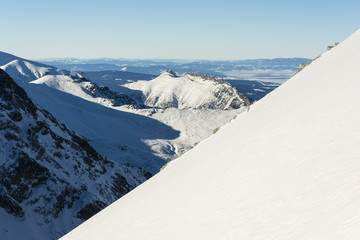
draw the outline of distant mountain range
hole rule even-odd
[[[204,60],[200,61],[174,60],[144,60],[122,59],[92,59],[88,60],[84,59],[68,59],[48,59],[38,60],[38,61],[67,70],[88,71],[99,71],[112,70],[125,71],[149,74],[158,75],[167,69],[172,69],[180,75],[190,72],[194,72],[204,74],[217,75],[215,76],[225,77],[227,71],[242,70],[266,69],[279,70],[292,70],[296,71],[299,67],[299,64],[310,61],[312,59],[302,58],[286,58],[264,59],[254,59],[230,61],[218,61]]]

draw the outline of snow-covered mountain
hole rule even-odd
[[[107,86],[107,89],[112,89],[112,95],[116,94],[121,94],[124,98],[128,99],[127,103],[114,105],[106,103],[106,97],[95,101],[99,102],[103,101],[105,105],[117,106],[124,105],[132,105],[132,107],[145,108],[160,108],[165,109],[169,108],[186,109],[219,109],[223,110],[236,109],[249,105],[251,103],[246,96],[238,91],[228,83],[221,78],[207,75],[193,73],[189,73],[179,78],[173,70],[166,70],[159,77],[141,80],[130,80],[129,77],[135,77],[132,75],[125,75],[123,79],[114,78],[114,75],[103,72],[97,74],[93,73],[89,75],[92,80],[82,81],[80,84],[79,81],[72,81],[69,77],[60,79],[49,77],[42,78],[32,82],[38,84],[45,84],[51,87],[77,96],[91,100],[95,95],[92,91],[93,87],[100,88],[97,86]],[[113,98],[107,94],[109,99],[113,100]],[[90,99],[86,95],[91,95]]]
[[[192,147],[196,143],[211,135],[213,129],[227,123],[235,116],[246,109],[242,100],[237,107],[241,109],[224,111],[220,109],[182,109],[164,105],[162,109],[146,106],[146,99],[141,91],[129,88],[125,85],[115,86],[110,85],[112,90],[107,87],[98,85],[85,79],[75,80],[70,76],[58,75],[48,75],[23,86],[35,102],[49,111],[68,126],[87,138],[98,152],[109,158],[124,164],[130,164],[134,166],[141,167],[154,174],[167,162],[181,155]],[[225,87],[233,91],[227,96],[231,101],[240,99],[241,94],[225,83]],[[219,99],[211,99],[214,106],[220,106],[220,96]],[[213,92],[208,92],[206,88],[202,96],[212,97]],[[197,92],[189,92],[187,96],[196,97]],[[169,86],[168,93],[173,94],[173,89]],[[160,77],[149,82],[164,79]],[[174,115],[181,118],[174,120]],[[189,86],[182,86],[189,90]],[[146,84],[148,81],[140,81]]]
[[[246,96],[240,93],[228,83],[217,77],[193,73],[189,73],[181,77],[176,76],[176,73],[171,70],[167,70],[158,77],[149,81],[139,81],[123,85],[131,89],[142,91],[145,105],[150,107],[186,109],[190,108],[195,109],[220,109],[225,110],[242,108],[245,105],[250,103]]]
[[[359,161],[360,151],[360,92],[360,31],[356,31],[352,36],[321,56],[288,81],[251,107],[250,111],[241,115],[234,121],[221,129],[213,136],[203,141],[196,147],[168,165],[164,170],[65,236],[61,240],[104,239],[157,239],[197,239],[244,239],[263,240],[268,239],[287,240],[360,239],[360,188],[359,181],[360,165]]]
[[[61,236],[144,181],[150,174],[139,168],[135,168],[118,164],[106,159],[95,151],[84,138],[78,135],[57,120],[48,112],[37,107],[27,95],[25,91],[14,82],[4,71],[0,68],[0,239],[13,239],[55,239]]]
[[[42,77],[46,75],[62,75],[70,71],[64,71],[60,69],[50,66],[32,61],[28,60],[0,51],[0,68],[7,72],[11,77],[20,81],[28,82]]]
[[[155,83],[149,86],[166,86],[167,95],[176,96],[171,99],[178,102],[180,105],[170,104],[163,104],[161,109],[157,107],[146,106],[146,98],[143,92],[127,86],[127,82],[115,81],[109,81],[108,86],[100,85],[94,82],[107,83],[106,80],[90,81],[79,74],[49,74],[32,81],[23,81],[15,78],[28,93],[33,100],[42,107],[50,112],[58,119],[74,130],[88,139],[93,147],[102,155],[123,164],[128,164],[138,167],[142,167],[153,174],[158,172],[160,168],[170,160],[174,159],[193,147],[195,143],[200,141],[212,134],[212,130],[227,123],[235,116],[246,109],[244,101],[246,97],[238,92],[227,83],[219,79],[203,75],[192,77],[196,80],[190,80],[190,74],[184,78],[169,76],[167,72],[155,79],[147,81],[137,81],[137,86],[145,85],[144,90],[148,86],[147,83]],[[203,105],[201,106],[194,104],[191,109],[182,109],[188,99],[194,99]],[[176,100],[178,92],[187,97]],[[227,111],[220,111],[223,109],[234,109]],[[181,117],[176,120],[173,116]],[[197,91],[190,91],[192,87]],[[16,73],[11,74],[16,77]],[[172,77],[172,81],[167,81]]]

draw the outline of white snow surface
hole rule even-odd
[[[100,97],[96,97],[91,94],[87,89],[90,89],[88,88],[94,85],[94,84],[88,81],[80,82],[73,81],[75,80],[69,76],[65,75],[47,75],[45,76],[40,78],[36,80],[30,82],[30,83],[35,84],[44,84],[50,87],[58,90],[64,92],[74,95],[92,102],[98,103],[107,106],[111,106],[111,101],[108,99]]]
[[[187,239],[206,239],[289,240],[360,239],[360,110],[359,106],[360,102],[360,30],[326,53],[277,89],[255,104],[249,111],[221,129],[212,137],[206,139],[196,147],[168,165],[164,170],[69,233],[61,240],[128,239]]]

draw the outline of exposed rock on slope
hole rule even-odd
[[[301,70],[297,70],[294,75],[295,75],[305,68],[305,67],[309,66],[312,62],[318,59],[321,55],[318,56],[312,60],[311,61],[302,63],[299,65],[300,69]],[[337,42],[333,45],[335,46],[328,46],[327,49],[328,51],[337,46],[338,44],[339,46],[339,42]]]
[[[146,172],[117,164],[107,160],[97,153],[88,143],[85,139],[77,135],[55,119],[50,113],[35,106],[23,89],[18,86],[4,71],[0,69],[0,220],[0,229],[8,232],[0,239],[55,239],[71,229],[129,191],[145,179]]]

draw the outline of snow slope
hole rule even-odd
[[[170,140],[176,138],[179,134],[179,132],[164,124],[156,120],[137,114],[129,112],[121,111],[101,105],[66,92],[60,91],[45,84],[28,84],[22,87],[28,92],[30,98],[35,102],[53,114],[56,118],[61,120],[64,124],[89,140],[90,143],[99,153],[112,160],[121,163],[144,168],[153,173],[157,172],[166,161],[154,155],[152,149],[143,141],[148,140],[156,141],[165,139]],[[76,88],[72,88],[71,91],[76,91]],[[60,86],[67,86],[65,84]]]
[[[71,76],[65,75],[48,75],[35,80],[29,83],[36,84],[44,84],[50,87],[73,95],[84,99],[88,101],[95,102],[108,107],[114,106],[131,105],[135,107],[142,105],[134,99],[125,94],[119,93],[112,91],[106,86],[99,86],[95,83],[91,82],[85,78],[81,78],[75,79]]]
[[[253,106],[248,113],[240,115],[237,119],[184,155],[171,163],[161,172],[65,236],[61,240],[128,239],[197,239],[233,239],[264,240],[273,239],[280,240],[297,239],[305,240],[360,239],[360,161],[360,107],[360,67],[360,30],[353,35],[333,49],[325,53],[302,71]]]
[[[50,66],[32,61],[28,60],[6,53],[0,51],[0,68],[7,72],[12,78],[18,81],[28,82],[37,79],[46,75],[63,75],[64,73],[68,73],[68,71],[64,71],[60,69]]]

